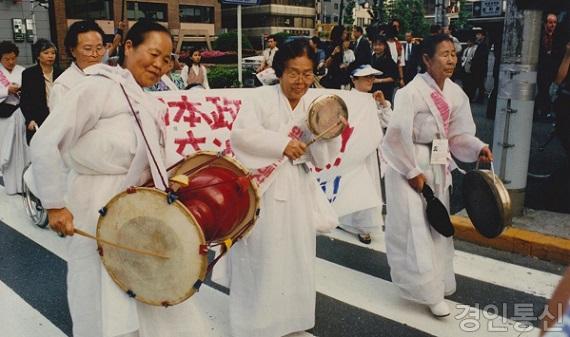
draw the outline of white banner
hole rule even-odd
[[[233,123],[239,112],[243,102],[256,89],[215,89],[211,90],[168,91],[153,93],[169,107],[165,120],[167,126],[166,149],[167,164],[170,166],[191,153],[202,150],[222,152],[227,155],[233,156],[229,135]],[[342,209],[341,215],[372,206],[366,206],[377,201],[371,197],[367,193],[356,198],[352,195],[338,196],[343,190],[343,174],[352,171],[361,171],[365,158],[378,146],[380,128],[374,107],[371,101],[363,100],[362,96],[348,91],[321,89],[312,89],[306,94],[312,99],[324,94],[335,94],[344,99],[349,111],[349,125],[341,136],[340,155],[322,168],[314,168],[318,180],[329,201],[333,202],[335,209]],[[274,171],[277,163],[259,171],[255,173],[267,176],[255,176],[261,182]],[[362,187],[362,182],[358,182],[360,175],[349,180]],[[340,202],[345,205],[336,205]]]

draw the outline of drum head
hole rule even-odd
[[[115,196],[105,207],[106,213],[98,218],[97,237],[115,243],[168,256],[167,259],[139,254],[100,243],[101,259],[111,278],[126,292],[140,301],[151,305],[166,306],[178,304],[191,296],[205,277],[207,264],[207,255],[201,253],[205,240],[202,232],[193,217],[179,201],[168,204],[166,193],[156,189],[139,187],[130,189]]]
[[[315,99],[309,106],[308,119],[308,127],[314,135],[318,135],[327,130],[333,125],[338,123],[341,119],[341,117],[348,121],[348,110],[344,101],[338,95],[324,95]],[[320,137],[323,139],[331,139],[341,134],[344,130],[343,126],[338,128],[334,128],[329,132]]]
[[[229,239],[236,240],[243,236],[251,229],[259,211],[259,198],[256,184],[250,179],[248,170],[235,160],[226,156],[219,156],[216,152],[200,151],[191,155],[174,169],[174,176],[181,175],[189,175],[189,187],[181,187],[175,184],[171,186],[179,196],[179,200],[189,209],[202,229],[208,242],[221,242]]]
[[[492,179],[488,177],[484,171],[480,170],[475,170],[467,173],[464,178],[463,187],[463,197],[466,210],[471,221],[478,232],[482,235],[488,238],[494,238],[500,235],[509,221],[507,211],[503,206],[495,186]],[[494,182],[502,184],[498,178]]]

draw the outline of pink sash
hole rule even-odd
[[[450,109],[449,105],[445,100],[441,93],[439,91],[435,90],[430,95],[436,107],[439,112],[442,119],[445,133],[446,138],[447,137],[449,130],[449,125]]]
[[[0,71],[0,84],[7,88],[11,85],[11,83],[1,70]]]

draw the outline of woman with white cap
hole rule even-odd
[[[384,128],[386,128],[392,111],[390,102],[385,99],[382,91],[371,92],[375,77],[383,73],[367,64],[361,66],[353,71],[351,77],[354,87],[349,94],[351,106],[350,124],[359,125],[358,131],[352,134],[345,153],[351,156],[350,163],[358,163],[345,169],[341,168],[342,174],[337,197],[332,204],[339,217],[340,228],[350,233],[355,234],[362,243],[371,244],[370,234],[379,229],[383,222],[382,215],[382,201],[380,174],[380,162],[377,151],[382,141]],[[358,200],[357,204],[351,202],[347,199],[355,195],[362,195],[367,197]]]

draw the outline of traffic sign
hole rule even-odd
[[[482,1],[473,3],[473,17],[487,17],[502,16],[502,0],[484,0]]]

